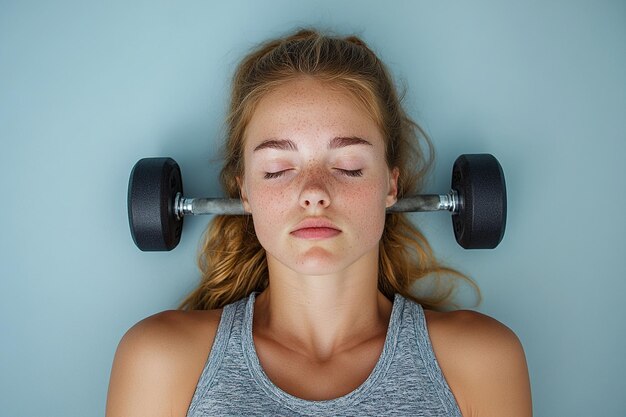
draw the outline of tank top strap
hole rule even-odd
[[[409,300],[415,325],[417,347],[416,352],[420,363],[425,369],[435,387],[442,404],[446,407],[449,416],[462,416],[457,402],[445,378],[437,360],[434,351],[429,334],[424,308],[421,305]]]
[[[196,407],[200,404],[200,399],[207,394],[207,393],[224,357],[230,336],[234,321],[238,308],[246,300],[244,299],[227,305],[223,307],[219,324],[217,329],[212,347],[195,390],[187,415],[193,415]]]

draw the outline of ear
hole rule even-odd
[[[239,188],[240,198],[242,202],[244,209],[247,213],[251,213],[251,209],[249,203],[244,181],[243,180],[240,176],[236,176],[236,180]]]
[[[389,189],[388,193],[386,197],[386,206],[387,208],[395,204],[397,201],[398,185],[399,169],[396,167],[390,171],[389,182]]]

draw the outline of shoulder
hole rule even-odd
[[[524,351],[519,339],[513,331],[499,321],[478,312],[465,310],[443,313],[425,310],[425,314],[430,338],[436,358],[449,385],[455,396],[464,416],[489,416],[493,415],[528,416],[532,415],[529,376]]]
[[[222,309],[203,311],[180,311],[172,310],[161,312],[142,320],[129,329],[122,338],[115,353],[108,392],[106,417],[150,415],[185,416],[199,378],[211,349],[219,323]]]

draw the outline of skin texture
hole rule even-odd
[[[392,305],[377,289],[378,245],[385,221],[385,209],[396,201],[398,170],[385,165],[383,138],[368,114],[357,106],[351,96],[305,76],[273,90],[261,100],[246,131],[244,154],[245,170],[239,181],[244,206],[252,215],[256,233],[267,254],[270,286],[256,298],[253,326],[254,343],[262,366],[272,381],[284,391],[308,400],[323,400],[345,395],[359,386],[368,377],[382,351]],[[215,336],[221,310],[203,311],[165,311],[141,321],[125,334],[115,354],[107,403],[107,417],[160,416],[184,416]],[[490,317],[471,311],[439,313],[427,311],[427,325],[435,354],[464,416],[499,416],[526,417],[532,415],[528,372],[522,346],[513,331]],[[325,229],[301,229],[311,221],[324,221]],[[339,139],[358,137],[368,143]]]

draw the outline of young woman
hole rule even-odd
[[[178,310],[159,313],[136,324],[124,336],[115,355],[107,404],[107,417],[160,416],[275,415],[465,416],[530,416],[532,412],[528,372],[522,346],[513,332],[496,320],[472,311],[439,312],[448,300],[448,289],[425,297],[415,293],[413,284],[426,277],[460,274],[437,263],[424,236],[401,214],[385,214],[398,199],[418,192],[433,155],[430,143],[419,127],[406,116],[386,68],[366,44],[356,37],[340,38],[302,29],[285,37],[264,43],[241,62],[234,77],[221,182],[229,196],[241,198],[249,216],[216,216],[209,227],[199,261],[204,279]]]

